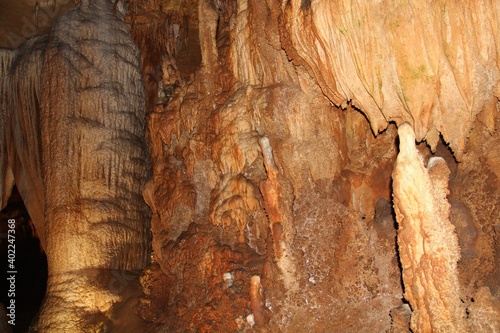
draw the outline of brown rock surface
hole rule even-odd
[[[160,268],[172,277],[166,245],[175,242],[181,230],[187,230],[191,220],[214,236],[217,242],[234,250],[246,244],[264,260],[254,273],[261,278],[270,322],[257,320],[253,330],[271,332],[303,332],[410,331],[409,315],[415,332],[442,331],[451,328],[467,332],[472,324],[465,317],[477,288],[486,285],[498,289],[492,281],[498,272],[495,232],[487,233],[499,220],[494,218],[482,228],[486,212],[475,212],[475,197],[488,192],[483,181],[469,174],[475,156],[469,147],[493,147],[498,89],[497,32],[493,27],[495,7],[488,3],[463,9],[472,16],[456,16],[457,6],[443,2],[424,8],[413,2],[393,14],[383,13],[382,5],[343,6],[342,2],[289,3],[243,1],[208,3],[201,1],[198,5],[199,38],[202,60],[194,77],[178,72],[187,79],[166,104],[156,105],[149,122],[153,168],[157,167],[149,196],[160,214],[153,218],[153,244]],[[396,125],[410,120],[418,140],[427,139],[417,147],[427,162],[431,156],[441,156],[437,166],[451,170],[450,179],[436,171],[435,200],[425,199],[438,207],[435,218],[446,227],[438,233],[425,229],[427,246],[444,250],[441,239],[448,239],[452,248],[441,254],[429,248],[422,266],[405,255],[404,231],[400,231],[400,247],[397,251],[395,218],[391,203],[394,185],[406,191],[411,182],[390,179],[398,151]],[[224,318],[221,325],[199,323],[197,327],[215,327],[222,332],[234,329],[226,315],[229,310],[221,303],[210,310]],[[486,19],[474,38],[460,37],[460,25],[472,27],[476,14]],[[485,170],[493,182],[495,154],[485,152],[489,162],[477,166],[477,174]],[[430,280],[412,282],[408,271],[401,272],[399,261]],[[461,197],[458,183],[468,181],[474,188],[466,198]],[[243,332],[242,302],[231,314]],[[240,293],[247,303],[245,310],[256,309],[256,299]],[[168,284],[187,285],[193,282],[174,277]],[[181,292],[202,301],[198,291],[185,289]],[[433,292],[445,294],[443,303],[426,295]],[[425,266],[428,261],[438,264],[435,271]],[[418,43],[409,45],[410,36],[419,36]],[[196,258],[196,248],[182,248]],[[496,306],[480,301],[481,310]],[[411,233],[406,236],[409,244],[417,244]],[[488,212],[500,202],[495,196]],[[456,151],[454,156],[439,135]],[[448,187],[451,204],[451,224],[449,218]],[[469,146],[465,138],[472,129]],[[404,288],[400,277],[406,273]],[[443,255],[447,264],[439,266]],[[154,293],[147,296],[154,302]]]
[[[473,120],[485,108],[494,111],[500,94],[498,17],[500,10],[497,2],[481,1],[466,4],[452,1],[424,2],[419,1],[399,2],[385,1],[353,4],[349,1],[304,1],[294,0],[288,2],[284,11],[282,36],[289,57],[298,63],[304,63],[311,69],[326,96],[337,105],[344,105],[350,101],[366,115],[375,134],[382,131],[391,120],[397,123],[410,122],[415,129],[417,141],[426,140],[434,150],[438,142],[440,133],[453,150],[457,158],[461,159]]]
[[[62,262],[55,271],[67,265],[92,267],[61,282],[61,286],[72,285],[79,289],[69,294],[63,287],[59,293],[75,302],[83,294],[81,317],[87,324],[88,304],[93,304],[93,327],[102,331],[141,330],[152,332],[406,332],[491,332],[499,331],[500,269],[500,153],[499,149],[500,45],[498,1],[386,1],[376,2],[273,0],[130,0],[127,22],[133,40],[141,50],[142,78],[134,76],[136,91],[117,99],[113,106],[124,108],[128,97],[140,95],[140,114],[146,113],[146,135],[152,172],[131,175],[118,160],[104,163],[118,180],[130,175],[131,182],[124,186],[138,192],[143,181],[150,176],[142,195],[151,209],[151,238],[145,228],[126,239],[141,248],[117,250],[111,265],[104,270],[93,265],[121,229],[102,222],[108,232],[76,248],[66,244],[63,249],[83,255],[83,260]],[[37,216],[54,215],[53,203],[47,206],[43,184],[35,182],[42,174],[31,161],[39,158],[37,143],[26,145],[21,138],[34,130],[29,118],[16,120],[19,126],[5,126],[11,119],[8,109],[10,76],[1,76],[0,154],[9,156],[0,161],[1,205],[6,203],[15,179],[38,229]],[[20,51],[33,56],[17,63],[12,76],[19,86],[44,96],[62,94],[53,103],[57,110],[95,109],[92,103],[105,103],[106,99],[86,99],[84,93],[73,93],[69,74],[61,76],[59,70],[41,60],[43,35],[14,51],[0,50],[0,69],[4,74]],[[132,270],[146,263],[148,241],[153,249],[152,260],[140,277],[142,296],[135,279],[128,289],[118,293],[105,289],[119,261]],[[71,166],[64,164],[55,183],[68,201],[77,192],[90,193],[101,185],[74,190],[78,175],[62,172]],[[85,178],[98,173],[99,154],[89,154],[79,165]],[[43,69],[47,72],[43,89],[24,80],[24,73]],[[90,57],[107,77],[120,83],[127,71],[112,71],[114,63],[105,65]],[[105,137],[82,129],[82,149]],[[53,112],[50,125],[62,133],[68,132]],[[19,155],[13,156],[4,137],[14,137]],[[92,32],[90,18],[77,30],[83,36]],[[96,231],[83,229],[75,243]],[[46,144],[64,146],[54,134]],[[50,49],[45,53],[54,60],[62,54]],[[48,233],[51,248],[60,247],[54,237]],[[24,175],[13,165],[30,165]],[[129,203],[126,194],[112,200]],[[98,78],[82,71],[89,83]],[[117,149],[119,156],[138,153]],[[78,48],[92,56],[82,41]],[[130,217],[138,209],[125,210]],[[54,148],[49,156],[60,157]]]

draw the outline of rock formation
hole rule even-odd
[[[413,308],[411,327],[413,331],[424,332],[444,332],[448,331],[459,332],[466,332],[465,309],[460,299],[457,263],[460,258],[460,250],[455,230],[449,219],[450,205],[447,200],[449,176],[450,172],[444,159],[440,157],[433,157],[428,161],[427,168],[424,167],[422,158],[415,146],[415,136],[410,124],[404,123],[398,129],[400,149],[393,173],[394,207],[399,225],[398,232],[399,253],[405,289],[405,297]]]
[[[306,64],[314,74],[325,95],[337,105],[344,105],[349,101],[366,115],[375,134],[382,131],[391,120],[399,124],[408,120],[414,127],[418,141],[426,140],[434,151],[441,135],[454,152],[456,158],[460,160],[466,144],[467,135],[472,128],[473,120],[481,111],[494,112],[500,94],[498,56],[499,51],[497,22],[498,4],[488,1],[478,1],[473,4],[457,3],[450,1],[430,2],[412,1],[403,4],[380,2],[353,5],[350,1],[303,1],[295,0],[288,3],[284,10],[283,22],[286,33],[281,35],[286,42],[284,46],[292,59]],[[493,131],[494,123],[488,122],[489,129]]]
[[[112,216],[115,202],[124,205],[125,217],[99,221],[100,232],[86,224],[56,223],[57,228],[77,228],[76,246],[65,243],[64,258],[82,257],[82,262],[67,264],[103,269],[97,276],[105,280],[122,268],[133,277],[126,290],[102,289],[107,303],[96,297],[72,315],[82,326],[108,331],[122,329],[131,313],[141,317],[130,326],[148,332],[411,332],[496,332],[500,324],[500,228],[499,137],[500,59],[500,5],[494,1],[383,2],[240,0],[130,0],[124,27],[111,3],[98,19],[84,14],[99,0],[82,0],[74,10],[62,15],[49,35],[28,40],[19,50],[2,50],[0,60],[2,98],[0,181],[3,207],[15,180],[39,233],[44,223],[57,218],[54,189],[66,194],[60,203],[71,208],[75,193],[84,193],[88,200],[103,199],[95,190],[116,183],[118,189],[98,206]],[[30,116],[32,99],[41,98],[41,109],[50,110],[41,130],[51,134],[40,142],[16,140],[16,154],[9,150],[8,138],[31,137],[37,128],[19,118],[20,127],[5,127],[14,116],[6,110],[16,97],[8,88],[12,83],[33,93],[15,103]],[[134,122],[124,113],[108,122],[108,113],[94,115],[78,126],[78,140],[71,146],[64,114],[102,108],[111,110],[135,110]],[[126,143],[146,141],[150,173],[145,162],[146,148],[138,144],[123,148],[120,134],[93,132],[93,124],[101,123],[118,132],[129,120],[136,125]],[[41,240],[56,273],[65,263],[49,256],[61,243],[50,229]],[[75,158],[45,174],[36,165],[62,160],[61,150],[73,151]],[[137,199],[140,191],[152,212],[150,219],[142,201],[130,202],[129,192]],[[85,95],[93,86],[111,92],[90,98]],[[23,73],[40,73],[41,81],[23,80]],[[90,291],[83,288],[60,297],[83,295]],[[135,82],[123,91],[113,88],[125,82]],[[96,154],[93,146],[113,153],[109,155]],[[44,183],[31,181],[32,175],[43,175]],[[87,45],[89,38],[100,40],[99,47]],[[83,210],[75,212],[75,218],[88,218]],[[130,221],[130,233],[122,228],[122,221]],[[29,171],[22,174],[16,163],[24,164]],[[114,258],[104,265],[94,258]],[[127,156],[128,165],[117,157]],[[51,317],[44,311],[41,321]]]
[[[127,27],[114,13],[112,3],[107,0],[85,1],[55,22],[49,35],[30,39],[11,57],[11,52],[5,50],[2,62],[10,65],[4,73],[2,116],[5,120],[6,140],[3,144],[8,163],[6,169],[2,168],[2,193],[9,194],[14,180],[27,207],[47,256],[48,266],[47,292],[35,330],[41,332],[85,331],[107,327],[110,319],[105,316],[121,298],[120,291],[110,290],[114,269],[130,271],[144,268],[149,260],[149,210],[142,197],[142,188],[148,176],[147,152],[145,148],[145,104],[144,89],[141,79],[139,51],[133,43]]]

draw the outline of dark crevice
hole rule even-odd
[[[6,267],[2,272],[3,293],[1,294],[0,302],[6,307],[10,304],[11,300],[15,300],[15,321],[14,332],[27,332],[31,323],[36,316],[38,312],[45,294],[47,279],[47,259],[45,253],[41,247],[37,232],[30,218],[26,208],[15,186],[7,205],[0,213],[0,259],[5,264],[1,267]],[[9,219],[15,219],[15,238],[8,239],[8,223]],[[15,244],[15,262],[8,262],[8,245]],[[15,283],[14,294],[10,293],[12,287],[6,277],[15,275]],[[10,270],[18,272],[14,274],[7,274]],[[13,263],[14,267],[7,267]]]

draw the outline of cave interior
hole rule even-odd
[[[496,1],[397,1],[363,2],[316,0],[0,0],[0,203],[0,236],[3,284],[0,328],[2,332],[418,332],[500,332],[500,50],[500,3]],[[8,268],[8,220],[15,220],[16,286],[16,325],[10,324]]]

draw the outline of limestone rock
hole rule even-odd
[[[473,120],[484,108],[495,110],[500,93],[499,52],[500,48],[497,23],[500,7],[496,2],[480,1],[469,4],[447,1],[431,2],[411,1],[403,3],[380,2],[354,3],[347,1],[307,1],[296,0],[287,2],[284,12],[282,38],[289,57],[297,63],[303,63],[311,69],[327,97],[337,105],[345,105],[348,101],[363,111],[369,120],[374,133],[382,131],[391,120],[397,123],[410,122],[415,130],[417,142],[425,139],[434,149],[438,141],[438,132],[449,143],[457,158],[461,158]]]
[[[465,309],[460,299],[460,291],[457,263],[460,258],[460,250],[455,229],[449,220],[450,205],[447,200],[449,170],[442,158],[436,157],[429,160],[425,169],[422,158],[416,149],[414,131],[407,122],[398,127],[400,150],[393,173],[394,199],[394,206],[398,223],[398,242],[406,298],[412,307],[413,312],[411,322],[412,330],[420,332],[439,331],[468,332],[465,320]]]

